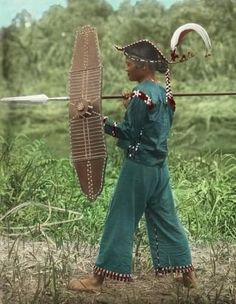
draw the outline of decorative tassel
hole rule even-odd
[[[173,97],[170,81],[170,72],[169,68],[168,68],[165,74],[166,84],[166,103],[170,105],[175,112],[175,110],[176,106],[175,101]]]

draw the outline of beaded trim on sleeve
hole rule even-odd
[[[130,274],[123,274],[110,271],[96,266],[94,266],[93,272],[98,275],[105,277],[108,277],[115,280],[127,282],[133,281],[133,280]]]
[[[181,266],[177,266],[173,267],[172,266],[166,267],[159,267],[155,268],[155,274],[158,275],[164,275],[170,273],[186,273],[190,272],[194,270],[194,268],[192,264],[188,264],[190,265]]]
[[[117,122],[113,122],[112,129],[112,136],[115,137],[116,137],[117,133]]]
[[[106,116],[104,116],[103,119],[103,126],[105,126],[106,122],[108,117]]]
[[[154,110],[152,109],[156,106],[155,105],[152,101],[150,97],[143,92],[139,90],[134,90],[131,95],[130,98],[130,99],[134,97],[137,97],[141,99],[147,106],[149,110]]]

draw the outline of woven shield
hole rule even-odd
[[[69,81],[69,117],[71,148],[71,155],[80,184],[82,192],[91,200],[95,200],[102,190],[103,187],[104,175],[107,157],[103,127],[103,120],[101,112],[102,66],[99,51],[98,39],[96,29],[89,26],[84,26],[76,35]]]

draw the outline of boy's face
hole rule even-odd
[[[126,58],[126,70],[128,77],[130,81],[138,81],[138,82],[142,81],[145,75],[145,69],[143,67],[139,67],[137,66],[135,61],[129,58]]]

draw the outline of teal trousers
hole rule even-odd
[[[160,166],[147,166],[126,158],[123,163],[121,171],[115,191],[110,204],[106,219],[98,256],[94,268],[94,273],[104,276],[119,280],[128,281],[132,280],[131,271],[134,235],[142,215],[145,214],[151,254],[156,274],[165,274],[171,272],[188,272],[193,270],[189,245],[185,233],[176,213],[170,182],[168,167],[166,163]]]

